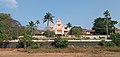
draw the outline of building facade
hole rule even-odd
[[[49,26],[49,30],[56,32],[54,33],[58,35],[63,35],[68,34],[68,33],[71,28],[72,27],[67,27],[67,25],[63,25],[62,22],[62,20],[58,18],[56,22],[56,24]]]

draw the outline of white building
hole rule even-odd
[[[56,22],[56,24],[49,26],[49,29],[55,32],[55,34],[62,35],[64,35],[68,33],[71,28],[72,27],[67,27],[67,25],[63,25],[62,22],[62,20],[58,18]]]

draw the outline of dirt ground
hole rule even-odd
[[[0,57],[120,57],[120,52],[118,51],[114,51],[114,49],[111,49],[111,51],[107,51],[102,49],[91,49],[89,48],[85,49],[87,48],[84,48],[80,49],[77,50],[73,49],[75,51],[66,51],[70,49],[48,49],[44,50],[46,49],[42,49],[36,50],[40,52],[35,52],[37,51],[35,50],[23,51],[23,49],[0,49]],[[66,52],[61,52],[61,50],[64,51]]]

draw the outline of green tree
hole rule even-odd
[[[26,33],[32,36],[35,34],[36,27],[37,27],[33,21],[30,21],[26,28]]]
[[[106,27],[107,19],[105,18],[104,18],[98,17],[100,18],[96,18],[94,21],[92,29],[95,30],[95,34],[104,35],[106,35],[107,31],[106,33]],[[114,25],[118,23],[119,22],[111,20],[111,18],[108,18],[108,35],[109,34],[113,32],[115,27]]]
[[[34,23],[37,24],[37,28],[39,23],[40,25],[40,21],[38,20]]]
[[[31,35],[25,34],[24,37],[20,38],[19,43],[19,47],[24,47],[25,48],[29,47],[32,42],[33,37],[32,39]]]
[[[64,48],[68,46],[69,44],[70,43],[66,40],[61,38],[55,38],[54,41],[53,45],[58,48]]]
[[[68,26],[66,27],[72,27],[72,25],[69,21],[66,25]]]
[[[75,26],[74,27],[73,26],[69,32],[70,35],[77,35],[75,36],[80,35],[82,34],[82,29],[79,25],[79,27]]]
[[[114,43],[118,46],[120,46],[120,34],[118,33],[116,34],[111,34],[110,37]]]
[[[111,47],[115,47],[117,45],[113,42],[110,42],[102,41],[97,44],[100,46],[104,46]]]
[[[49,22],[55,23],[53,21],[54,16],[49,12],[45,14],[47,15],[44,16],[43,22],[44,24],[47,20],[47,28],[48,30]]]
[[[0,27],[3,31],[4,33],[10,35],[11,37],[15,37],[16,38],[20,35],[22,35],[22,31],[23,32],[21,24],[16,20],[15,20],[12,18],[11,18],[10,14],[2,13],[0,13]]]
[[[5,48],[5,45],[8,41],[9,40],[11,39],[10,35],[4,33],[2,29],[0,29],[0,44],[2,48]]]
[[[48,30],[47,29],[44,33],[45,36],[50,37],[51,37],[55,36],[55,32]]]

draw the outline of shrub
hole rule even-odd
[[[53,45],[58,48],[64,48],[68,46],[69,44],[70,43],[66,40],[61,38],[55,38],[54,41]]]
[[[110,37],[114,43],[118,46],[120,46],[120,34],[118,33],[116,34],[111,34]]]
[[[101,41],[101,43],[100,41],[98,45],[101,46],[105,46],[112,47],[116,46],[116,44],[112,42]]]
[[[43,43],[36,42],[32,42],[29,47],[29,48],[34,49],[38,48],[43,45],[41,44]]]
[[[48,37],[52,37],[55,36],[55,32],[48,30],[44,32],[44,35]]]

